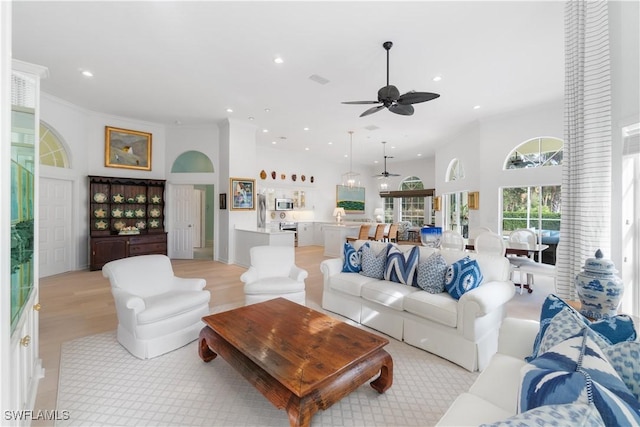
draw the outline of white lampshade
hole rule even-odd
[[[345,214],[345,212],[344,208],[340,207],[336,207],[335,209],[334,207],[333,216],[335,217],[340,216],[344,216]]]
[[[383,208],[375,208],[374,211],[374,216],[377,222],[382,222],[384,217],[384,212]]]

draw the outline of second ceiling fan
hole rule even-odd
[[[387,54],[387,75],[386,86],[382,87],[378,92],[378,101],[353,101],[341,102],[344,104],[380,104],[365,111],[359,116],[362,117],[372,114],[384,108],[394,113],[402,115],[413,115],[414,111],[413,104],[429,101],[437,98],[441,95],[435,93],[410,91],[402,95],[400,93],[396,86],[389,84],[389,51],[394,44],[390,41],[385,41],[383,46]]]
[[[400,176],[400,174],[391,173],[387,171],[387,159],[393,158],[393,156],[387,156],[385,147],[386,143],[385,141],[382,141],[383,147],[384,166],[384,170],[381,174],[375,175],[373,176],[379,179],[381,179],[391,177]]]

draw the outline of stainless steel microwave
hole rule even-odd
[[[293,200],[288,198],[276,198],[275,201],[275,210],[278,211],[282,211],[293,210],[294,206]]]

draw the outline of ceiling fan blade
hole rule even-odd
[[[432,100],[441,96],[435,93],[410,91],[404,94],[397,99],[397,103],[402,105],[406,105],[424,102]]]
[[[413,105],[393,104],[388,107],[389,111],[390,111],[397,114],[409,116],[409,115],[413,115],[414,111]]]
[[[379,101],[393,101],[397,100],[400,95],[399,90],[393,85],[388,85],[378,90],[378,97]]]
[[[347,102],[340,102],[343,104],[364,105],[362,104],[377,104],[381,101],[349,101]]]
[[[374,113],[386,107],[382,104],[371,108],[367,110],[360,115],[360,117],[364,117]]]

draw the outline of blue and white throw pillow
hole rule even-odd
[[[457,300],[465,293],[479,286],[483,280],[483,276],[477,263],[477,261],[468,257],[468,256],[450,265],[447,270],[445,281],[445,287],[447,291],[453,298]]]
[[[420,262],[418,266],[417,279],[417,285],[422,289],[433,294],[445,292],[445,278],[448,266],[446,261],[440,253],[435,252],[428,257],[424,262]]]
[[[395,245],[391,245],[388,247],[386,263],[384,271],[384,279],[390,281],[400,283],[411,286],[415,284],[420,254],[418,246],[414,246],[411,250],[406,253],[402,251]]]
[[[604,353],[622,380],[635,397],[640,401],[640,342],[636,341],[630,342],[626,341],[612,345],[604,349]]]
[[[386,247],[376,255],[373,249],[368,245],[363,245],[362,248],[361,265],[362,269],[359,273],[365,276],[377,279],[383,279],[386,262],[388,247]]]
[[[342,272],[350,272],[357,273],[361,271],[361,257],[362,247],[356,251],[354,247],[350,243],[346,242],[343,247],[343,263]],[[369,244],[367,241],[363,246]]]
[[[521,369],[522,380],[519,403],[520,413],[544,405],[574,403],[593,404],[606,425],[640,425],[640,403],[628,389],[593,338],[596,333],[586,326],[580,333],[563,341],[539,356]]]
[[[560,298],[552,294],[545,299],[542,307],[540,317],[540,329],[534,341],[533,353],[524,360],[531,361],[538,355],[541,340],[545,333],[554,316],[564,309],[568,310],[575,314],[583,323],[596,332],[600,334],[608,343],[613,344],[620,342],[636,340],[637,335],[635,329],[633,321],[628,315],[619,315],[609,318],[591,322],[570,306]]]
[[[594,405],[580,404],[563,404],[559,405],[544,405],[513,416],[509,418],[490,424],[481,424],[480,427],[511,427],[534,426],[561,426],[584,427],[604,427],[605,425],[597,410]]]

